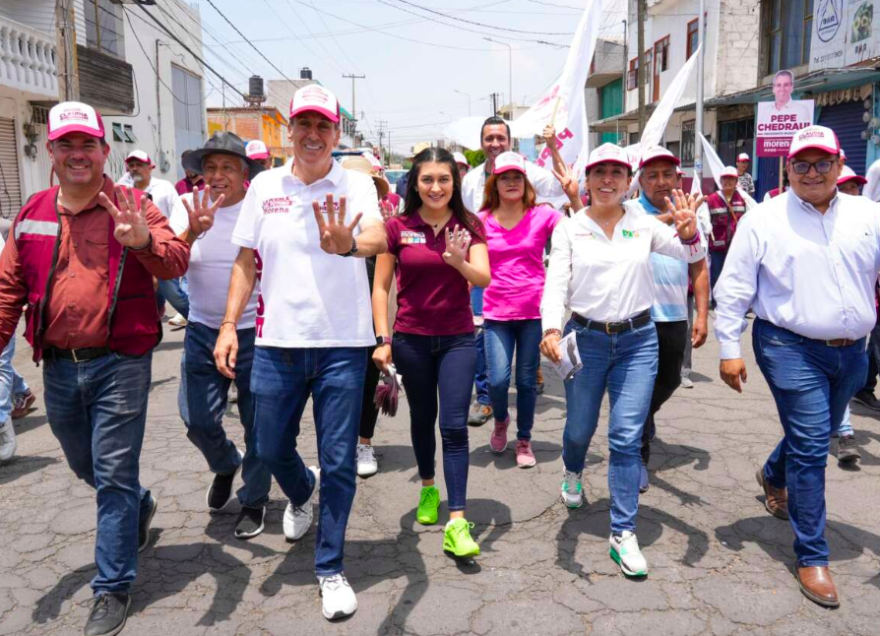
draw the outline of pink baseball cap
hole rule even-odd
[[[840,155],[841,159],[846,160],[846,154],[843,148],[841,146],[840,151]]]
[[[720,173],[719,178],[729,177],[738,178],[738,172],[736,168],[729,166],[725,166]]]
[[[469,167],[469,163],[463,153],[455,151],[453,154],[454,159],[457,164],[464,165]]]
[[[58,103],[50,110],[48,120],[48,140],[52,141],[72,132],[81,132],[91,136],[103,139],[105,135],[103,122],[101,117],[93,107],[84,103],[71,101]]]
[[[313,84],[301,88],[295,93],[290,105],[290,119],[301,113],[310,111],[319,113],[334,123],[338,123],[340,119],[340,110],[337,98],[331,91],[317,84]]]
[[[526,174],[525,160],[523,156],[512,151],[508,151],[497,156],[494,163],[493,174],[497,175],[510,171],[517,171],[523,174]]]
[[[795,134],[790,145],[788,156],[789,160],[807,149],[818,149],[834,155],[839,154],[841,150],[838,138],[834,132],[829,128],[823,126],[814,125],[802,129]]]
[[[650,162],[657,160],[669,161],[678,166],[680,165],[680,161],[670,150],[658,146],[656,147],[648,148],[642,155],[639,165],[639,169],[641,169]]]
[[[615,163],[625,166],[631,170],[632,168],[628,155],[625,149],[615,144],[609,143],[605,143],[596,148],[590,153],[585,170],[588,171],[593,167],[601,163]]]
[[[264,142],[257,140],[250,140],[246,146],[245,151],[248,158],[256,160],[268,158],[270,155],[267,147]]]
[[[126,163],[133,160],[141,162],[146,164],[152,167],[154,165],[149,156],[145,151],[139,150],[134,150],[126,157],[125,162]]]
[[[841,185],[847,181],[854,180],[858,182],[859,184],[864,185],[867,183],[867,179],[861,176],[856,174],[854,170],[848,166],[843,166],[841,170],[841,174],[837,182],[837,185]]]
[[[748,154],[746,153],[740,153],[737,157],[737,161],[740,162],[750,162],[750,158]]]

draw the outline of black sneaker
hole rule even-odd
[[[838,446],[837,457],[839,462],[844,463],[848,463],[858,461],[861,457],[860,451],[854,435],[845,435],[838,438]]]
[[[233,496],[233,484],[235,477],[241,469],[241,464],[240,464],[233,473],[224,475],[217,474],[207,492],[206,500],[209,510],[213,512],[222,510],[231,500]]]
[[[267,507],[263,506],[259,508],[247,507],[242,507],[235,526],[234,536],[239,539],[247,539],[252,538],[260,534],[264,529],[264,521]]]
[[[142,552],[148,545],[150,540],[150,534],[151,522],[157,510],[157,502],[155,498],[150,495],[150,509],[148,513],[139,519],[138,540],[138,552]]]
[[[114,636],[122,631],[125,625],[130,604],[130,595],[121,593],[105,593],[95,597],[93,606],[84,629],[84,636]]]
[[[880,411],[880,401],[874,395],[872,391],[865,389],[861,389],[853,398],[854,401],[872,410]]]

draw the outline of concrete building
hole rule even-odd
[[[258,108],[249,107],[221,108],[212,107],[207,109],[208,127],[208,136],[212,135],[218,131],[230,131],[241,137],[244,141],[259,140],[264,142],[273,158],[282,162],[292,155],[292,147],[287,143],[287,119],[275,106]]]
[[[135,148],[146,151],[158,165],[155,176],[174,181],[181,175],[178,159],[181,151],[202,145],[206,129],[202,65],[150,18],[152,14],[201,58],[201,21],[199,11],[181,0],[166,0],[156,5],[121,4],[110,0],[74,0],[77,63],[80,86],[80,100],[94,105],[104,117],[111,153],[106,172],[116,179],[124,173],[124,157]],[[33,193],[50,186],[50,165],[46,144],[48,110],[59,101],[56,60],[55,0],[3,0],[0,4],[0,216],[9,217],[16,214],[22,202]]]

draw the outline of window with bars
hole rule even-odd
[[[86,45],[99,51],[121,58],[125,57],[123,16],[122,15],[123,7],[109,0],[84,0],[84,15],[86,27]]]
[[[683,121],[681,125],[681,140],[680,144],[681,154],[681,161],[683,165],[692,166],[694,162],[695,140],[695,119],[688,121]]]
[[[770,0],[764,3],[764,12],[765,35],[764,42],[766,66],[764,70],[767,76],[781,70],[808,64],[811,42],[814,0]]]

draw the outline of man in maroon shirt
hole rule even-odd
[[[76,102],[64,102],[50,109],[47,148],[60,185],[33,195],[16,217],[0,261],[0,350],[13,338],[24,305],[28,304],[26,337],[34,349],[34,361],[45,360],[43,375],[47,418],[73,472],[97,491],[96,575],[92,581],[95,601],[84,630],[86,636],[116,634],[123,629],[130,601],[129,590],[136,576],[138,552],[148,545],[150,523],[157,507],[155,499],[139,483],[139,458],[143,440],[151,375],[151,353],[162,337],[151,277],[166,279],[183,275],[189,262],[189,245],[175,236],[161,212],[143,193],[114,186],[103,170],[110,148],[105,142],[103,122],[92,106]]]
[[[202,175],[191,170],[185,170],[185,177],[177,182],[174,187],[179,195],[193,192],[194,189],[203,190],[206,185]],[[181,155],[181,162],[183,163],[192,150],[186,150]]]

